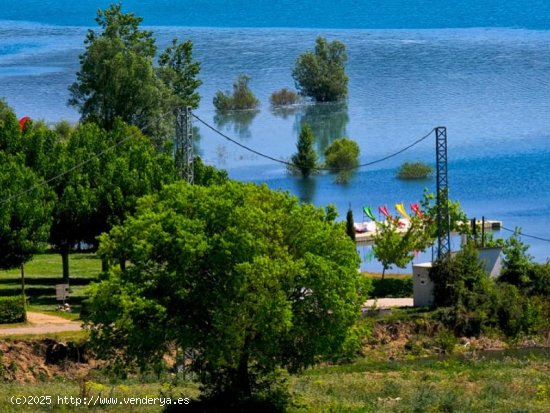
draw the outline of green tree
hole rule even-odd
[[[162,148],[173,127],[172,113],[176,106],[184,104],[196,107],[198,103],[198,96],[194,90],[201,84],[195,77],[200,69],[197,63],[192,62],[190,41],[178,45],[176,40],[160,57],[160,67],[157,71],[154,67],[154,60],[157,50],[152,32],[140,29],[142,18],[136,16],[132,13],[122,14],[121,4],[114,4],[104,10],[99,10],[96,19],[101,31],[89,30],[85,40],[86,50],[80,57],[80,69],[77,75],[77,80],[69,87],[70,95],[69,104],[76,107],[80,112],[82,121],[94,121],[107,130],[112,130],[117,117],[129,124],[136,126],[153,139],[158,149]]]
[[[260,103],[248,86],[248,84],[251,78],[245,74],[241,74],[233,85],[233,93],[227,92],[217,91],[213,99],[213,103],[216,109],[220,111],[237,110],[244,110],[257,109]]]
[[[345,66],[347,59],[347,54],[345,45],[338,41],[328,42],[322,37],[316,38],[316,44],[314,52],[306,52],[299,56],[292,71],[292,75],[295,81],[296,87],[301,94],[311,98],[318,102],[331,102],[339,100],[346,97],[348,78],[345,71]]]
[[[460,335],[476,335],[480,333],[483,327],[494,325],[496,321],[492,318],[495,314],[495,309],[490,306],[494,296],[494,284],[483,269],[478,257],[478,253],[474,243],[467,243],[455,256],[436,262],[430,271],[430,277],[434,284],[434,304],[439,307],[447,307],[448,311],[445,320]]]
[[[377,222],[377,230],[374,236],[373,253],[383,267],[382,278],[384,278],[386,272],[393,264],[400,268],[404,268],[414,257],[415,252],[424,250],[433,242],[433,238],[426,225],[426,219],[412,216],[408,224],[403,223],[398,217],[392,217],[384,221]]]
[[[352,241],[356,240],[355,228],[354,223],[353,213],[351,209],[352,208],[349,208],[346,217],[346,232]]]
[[[197,108],[200,101],[200,96],[197,90],[203,82],[197,78],[200,71],[200,63],[193,61],[192,52],[192,43],[190,40],[180,43],[174,38],[171,45],[159,56],[159,63],[158,74],[161,79],[175,95],[175,100],[174,105],[180,107],[188,107]]]
[[[195,355],[189,361],[205,386],[205,393],[225,400],[225,411],[233,411],[235,401],[256,398],[273,384],[273,376],[280,367],[295,371],[312,364],[320,358],[337,354],[350,329],[358,318],[368,287],[357,271],[359,261],[354,245],[345,234],[344,226],[330,221],[323,210],[308,204],[299,204],[295,197],[260,186],[230,182],[210,187],[192,186],[182,183],[166,187],[159,193],[142,199],[134,216],[101,238],[100,253],[111,259],[132,264],[110,270],[109,277],[91,289],[89,320],[92,343],[105,357],[120,356],[125,363],[137,361],[146,364],[160,359],[174,342],[180,351],[188,350]]]
[[[0,99],[0,151],[5,153],[14,155],[20,152],[22,148],[22,143],[20,127],[16,116],[13,110],[12,110],[4,99]]]
[[[5,269],[20,267],[31,258],[37,251],[46,246],[51,220],[51,212],[53,204],[53,194],[41,179],[43,171],[56,160],[38,159],[32,153],[42,146],[42,141],[48,141],[48,147],[55,147],[55,141],[51,141],[52,135],[46,129],[29,122],[22,133],[14,112],[4,100],[0,100],[0,259],[0,268]]]
[[[357,167],[359,163],[359,156],[360,150],[358,144],[354,141],[347,138],[341,138],[333,141],[324,151],[325,159],[325,167],[333,169],[333,173],[337,173],[337,183],[347,183],[353,173],[353,169]]]
[[[47,245],[48,233],[51,222],[51,212],[53,204],[53,195],[47,185],[40,185],[40,179],[32,170],[25,166],[23,156],[12,156],[0,151],[0,192],[2,196],[0,207],[0,269],[7,269],[19,267],[32,258],[34,254]],[[31,188],[36,188],[31,191],[26,191]]]
[[[502,248],[504,256],[503,265],[503,269],[499,280],[506,282],[520,288],[525,287],[529,282],[530,277],[529,276],[533,261],[533,257],[527,252],[530,246],[522,242],[520,235],[522,228],[516,228],[513,234],[507,239],[499,243]]]
[[[159,190],[163,185],[175,181],[176,175],[173,160],[166,155],[158,153],[149,140],[136,129],[117,121],[111,131],[107,132],[91,122],[80,126],[71,135],[64,149],[64,159],[61,169],[69,172],[51,183],[57,195],[57,200],[53,213],[53,222],[50,241],[63,256],[63,274],[65,281],[69,279],[68,256],[77,243],[84,242],[95,248],[98,243],[97,236],[123,221],[126,215],[134,210],[138,198],[142,196]]]
[[[313,172],[317,165],[317,154],[313,146],[314,138],[313,133],[308,124],[303,124],[302,129],[298,138],[297,147],[297,152],[292,156],[291,161],[294,167],[301,173],[303,177],[308,177]]]

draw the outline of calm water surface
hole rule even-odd
[[[202,102],[195,114],[237,140],[280,159],[289,158],[294,151],[297,134],[304,121],[312,125],[319,153],[334,139],[345,135],[360,142],[362,162],[374,160],[402,148],[439,125],[448,127],[449,151],[449,181],[451,198],[460,200],[469,215],[502,220],[507,227],[521,226],[525,233],[550,239],[550,39],[550,3],[541,1],[527,2],[495,2],[461,1],[429,10],[424,3],[393,0],[382,2],[346,2],[329,14],[322,14],[335,2],[257,2],[253,13],[239,1],[213,2],[189,1],[186,10],[168,7],[178,2],[125,2],[125,8],[140,13],[155,32],[160,46],[166,45],[173,36],[193,40],[195,57],[202,63]],[[92,26],[95,8],[108,2],[23,1],[19,8],[10,7],[7,1],[0,0],[0,96],[4,96],[19,115],[55,121],[62,119],[77,120],[79,115],[65,104],[68,98],[67,86],[74,81],[87,27]],[[395,179],[395,170],[406,159],[435,163],[434,140],[430,139],[397,157],[356,173],[349,185],[337,185],[329,174],[305,180],[288,176],[284,167],[241,150],[205,128],[199,126],[198,147],[205,161],[228,169],[233,178],[262,182],[294,193],[303,200],[322,206],[334,202],[343,215],[350,204],[358,221],[362,206],[417,202],[425,187],[435,191],[435,181],[405,182]],[[317,35],[342,41],[348,46],[349,99],[343,103],[328,105],[307,105],[282,111],[272,111],[268,99],[272,91],[294,85],[290,73],[298,54],[312,48]],[[213,110],[212,97],[218,89],[226,90],[241,72],[252,76],[250,86],[262,102],[260,111],[222,117]],[[550,256],[550,243],[526,238],[539,262]],[[406,2],[406,12],[396,13]],[[210,11],[199,10],[199,2]],[[368,248],[360,252],[368,257]]]

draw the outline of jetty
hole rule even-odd
[[[483,222],[483,230],[488,231],[497,231],[501,229],[503,225],[503,222],[498,220],[476,220],[476,228],[481,229]],[[372,243],[377,232],[376,225],[370,231],[360,232],[356,232],[355,237],[357,243]],[[361,227],[365,224],[363,223],[356,223],[355,226],[356,228]],[[398,229],[398,232],[405,232],[407,228],[403,227]]]

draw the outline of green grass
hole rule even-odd
[[[369,412],[394,413],[428,413],[432,412],[455,413],[518,413],[522,412],[541,413],[550,411],[550,351],[525,351],[521,354],[493,358],[463,359],[456,357],[441,359],[416,359],[397,361],[387,361],[365,358],[348,365],[322,366],[309,369],[300,375],[291,377],[289,383],[295,405],[288,413],[365,413]],[[58,396],[89,397],[183,397],[196,398],[199,394],[198,383],[184,382],[172,387],[166,383],[134,379],[110,384],[107,379],[95,375],[87,381],[57,378],[34,384],[24,383],[4,383],[0,388],[0,412],[65,412],[85,409],[94,412],[121,412],[121,406],[79,407],[57,404]],[[52,396],[52,405],[12,406],[9,397],[14,396]],[[127,405],[122,409],[126,412],[162,412],[162,407],[158,404],[153,406]]]
[[[62,266],[60,254],[37,254],[33,259],[25,265],[25,275],[26,293],[30,311],[36,311],[60,316],[69,319],[76,319],[79,315],[81,302],[84,298],[84,293],[88,284],[96,279],[101,269],[101,261],[95,254],[85,253],[79,253],[71,254],[69,259],[70,275],[70,295],[68,300],[72,310],[70,314],[56,310],[57,304],[55,293],[55,285],[62,283]],[[14,269],[0,272],[0,296],[8,296],[20,294],[21,290],[20,269]]]
[[[350,365],[313,368],[292,380],[297,402],[302,403],[302,408],[297,408],[295,412],[420,412],[457,412],[471,413],[492,412],[496,413],[523,412],[541,413],[550,411],[550,352],[543,354],[532,354],[514,358],[508,357],[498,360],[463,360],[456,358],[441,360],[418,360],[387,362],[362,360]]]

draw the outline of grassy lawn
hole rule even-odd
[[[60,254],[37,254],[34,259],[25,265],[25,276],[26,292],[29,302],[28,310],[53,314],[71,319],[78,318],[81,302],[84,297],[84,292],[88,284],[96,279],[101,269],[101,262],[95,254],[83,253],[71,254],[69,259],[70,275],[70,295],[68,300],[72,310],[70,314],[56,310],[57,304],[55,293],[55,285],[62,283],[62,266]],[[18,295],[21,291],[20,269],[6,271],[0,271],[0,296]]]

